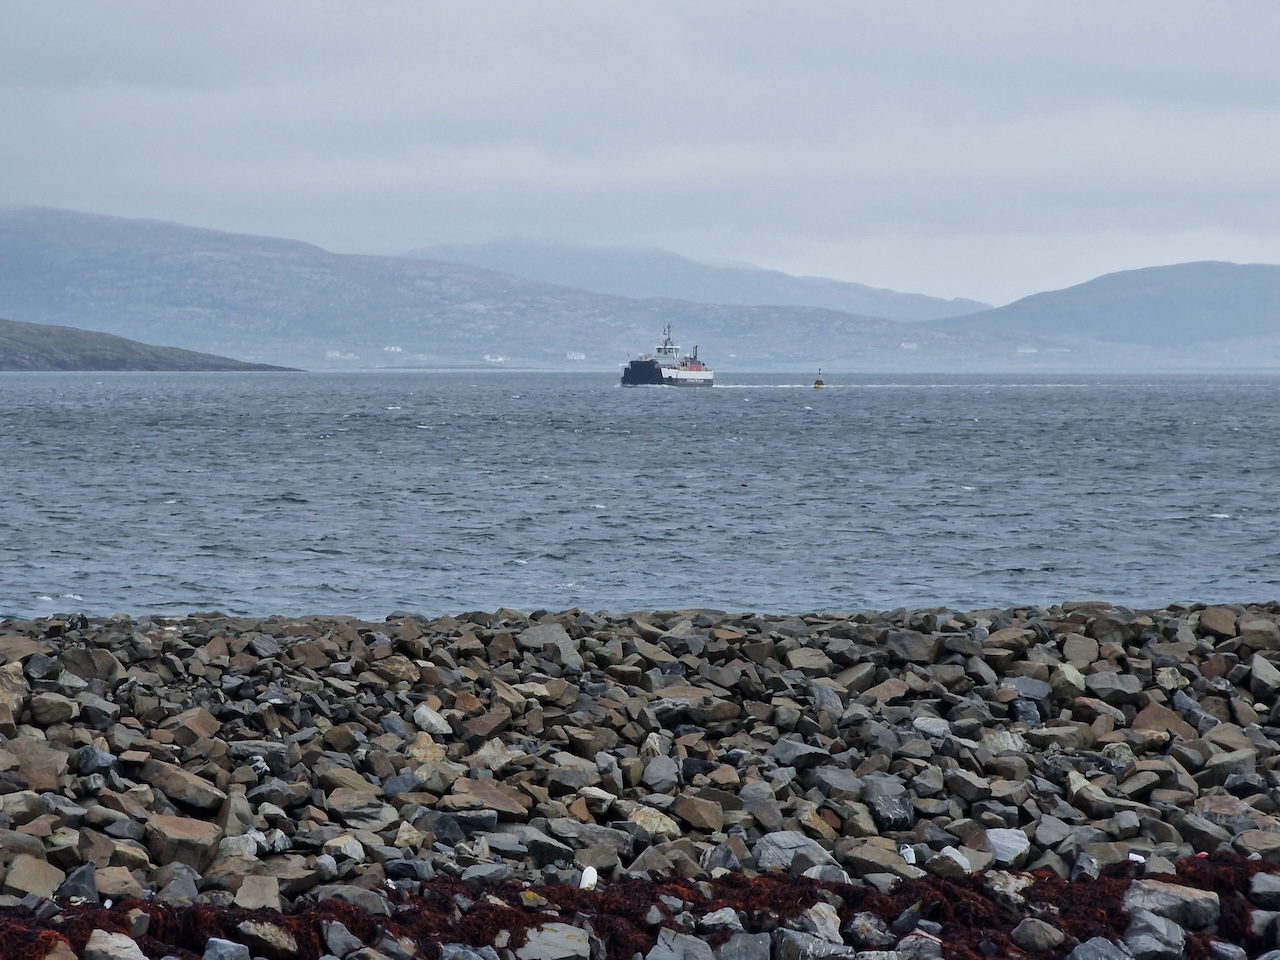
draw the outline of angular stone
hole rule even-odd
[[[442,798],[437,808],[449,812],[482,810],[486,809],[496,811],[501,819],[524,819],[532,805],[532,799],[518,790],[505,784],[486,779],[461,778],[454,782],[450,795]]]
[[[66,878],[64,872],[53,865],[45,861],[26,854],[20,854],[11,863],[0,887],[4,892],[20,897],[30,893],[43,898],[51,898]]]
[[[1078,945],[1067,955],[1066,960],[1133,960],[1129,952],[1104,937],[1095,937]]]
[[[659,933],[656,943],[645,956],[645,960],[715,960],[712,949],[704,939],[677,931],[670,928],[662,928]]]
[[[1199,623],[1202,635],[1211,635],[1224,639],[1229,639],[1236,636],[1236,626],[1237,618],[1235,612],[1223,607],[1209,607],[1199,612]]]
[[[266,957],[270,960],[291,960],[298,955],[299,951],[296,939],[283,925],[263,920],[246,920],[236,925],[236,931],[252,952]]]
[[[1185,955],[1186,935],[1182,928],[1175,922],[1146,910],[1139,910],[1133,913],[1124,937],[1125,946],[1136,960],[1179,960]]]
[[[148,819],[145,830],[147,846],[154,862],[161,864],[180,862],[201,871],[213,861],[223,831],[215,824],[188,818],[165,815],[157,815]]]
[[[251,960],[252,955],[247,945],[216,937],[211,937],[207,942],[201,960]]]
[[[586,931],[562,922],[548,922],[527,932],[524,943],[514,950],[517,960],[573,960],[573,958],[588,958],[590,954],[590,941]]]
[[[761,872],[772,869],[789,870],[796,855],[802,855],[811,863],[821,863],[836,865],[836,861],[824,847],[799,831],[779,831],[765,835],[752,848],[752,854]]]
[[[140,775],[143,780],[160,790],[172,801],[197,809],[209,811],[219,809],[226,799],[226,794],[203,778],[176,765],[152,760],[143,765]]]
[[[914,865],[907,863],[900,853],[874,842],[861,842],[852,845],[841,853],[841,865],[855,878],[865,877],[869,874],[890,874],[905,879],[918,879],[925,876],[925,871]]]
[[[269,909],[277,911],[281,910],[281,902],[278,878],[272,876],[247,876],[234,896],[234,905],[243,909]]]
[[[1156,915],[1173,921],[1183,927],[1193,930],[1203,929],[1217,923],[1221,908],[1218,893],[1153,879],[1141,879],[1133,882],[1125,896],[1124,906],[1132,914],[1139,910],[1147,910]]]
[[[806,769],[830,762],[831,758],[829,751],[795,740],[785,738],[779,740],[768,752],[768,756],[772,757],[782,766],[787,766],[799,769]]]
[[[1271,660],[1256,652],[1250,660],[1250,674],[1249,685],[1250,691],[1254,698],[1259,701],[1272,702],[1280,692],[1280,668]]]
[[[61,694],[54,692],[40,692],[32,695],[30,699],[30,707],[34,720],[43,727],[70,721],[79,716],[81,710],[79,703]]]
[[[1033,953],[1040,953],[1055,949],[1065,941],[1065,934],[1055,926],[1037,918],[1027,917],[1018,923],[1010,933],[1010,939],[1016,946]]]
[[[1142,682],[1136,675],[1108,672],[1089,674],[1086,678],[1086,687],[1090,694],[1108,704],[1115,706],[1140,703],[1142,691]]]
[[[185,747],[193,744],[198,740],[216,737],[221,728],[221,724],[211,712],[202,707],[193,707],[161,723],[161,729],[171,732],[174,742]]]
[[[82,960],[147,960],[146,956],[134,939],[123,933],[110,933],[101,929],[94,929],[90,935],[82,953]]]
[[[771,938],[768,933],[751,934],[743,932],[734,934],[724,943],[713,949],[715,960],[771,960]]]
[[[671,812],[695,829],[718,833],[723,828],[723,808],[717,802],[687,795],[681,795],[672,803]]]
[[[563,626],[557,623],[535,625],[521,632],[516,638],[520,648],[540,653],[546,650],[552,650],[559,664],[565,666],[571,666],[582,669],[583,662],[578,642],[573,640]]]

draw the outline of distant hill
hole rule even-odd
[[[719,369],[838,369],[840,365],[900,367],[902,360],[954,363],[1005,349],[1000,337],[932,331],[897,322],[811,307],[702,304],[670,299],[634,299],[551,285],[465,265],[407,258],[333,254],[303,242],[226,233],[157,221],[127,219],[43,208],[0,207],[0,315],[31,322],[65,324],[183,348],[307,368],[448,367],[514,366],[547,369],[613,369],[655,344],[665,323],[672,322],[685,347],[702,346],[702,355]]]
[[[288,368],[263,364],[247,363],[223,357],[175,348],[149,345],[108,334],[62,326],[33,324],[0,319],[0,371],[280,371]]]
[[[437,245],[412,251],[411,256],[474,266],[535,280],[599,293],[638,298],[670,298],[705,304],[810,306],[887,319],[913,321],[957,316],[989,309],[991,304],[962,299],[944,299],[816,277],[801,277],[749,265],[711,266],[668,251],[586,247],[535,241],[506,241],[473,245]]]
[[[931,324],[933,329],[1022,335],[1061,340],[1182,348],[1212,343],[1280,340],[1280,266],[1207,261],[1145,268],[1108,274],[1066,289],[1035,294],[1003,307]]]
[[[0,315],[24,322],[67,326],[247,361],[317,369],[430,368],[616,370],[627,360],[652,348],[668,322],[686,349],[695,346],[720,375],[757,370],[955,371],[1120,370],[1280,367],[1274,280],[1279,267],[1195,264],[1119,274],[970,316],[908,323],[813,306],[709,304],[669,298],[638,298],[596,293],[455,263],[420,259],[335,254],[303,242],[227,233],[150,220],[134,220],[48,209],[0,206]]]

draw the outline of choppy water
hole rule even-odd
[[[1101,597],[1134,605],[1274,599],[1280,579],[1280,378],[830,378],[827,391],[760,377],[708,390],[620,389],[614,375],[398,373],[351,375],[8,374],[0,376],[0,481],[0,615],[216,610],[250,614],[330,612],[380,617],[397,608],[436,613],[503,607],[625,610],[693,606],[776,612],[946,605],[967,608]]]

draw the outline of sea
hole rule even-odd
[[[407,372],[238,374],[80,373],[0,375],[0,616],[223,613],[250,616],[334,613],[378,620],[397,610],[436,615],[478,611],[713,609],[732,612],[793,613],[944,607],[965,610],[1100,599],[1140,609],[1192,602],[1256,602],[1280,595],[1280,376],[1168,375],[827,375],[827,389],[813,390],[811,375],[724,375],[713,389],[620,388],[617,373]]]

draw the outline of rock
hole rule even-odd
[[[221,830],[214,824],[189,818],[165,815],[155,815],[148,820],[146,826],[147,847],[155,863],[180,862],[201,871],[213,861],[221,835]]]
[[[123,933],[110,933],[101,929],[94,929],[91,933],[82,954],[82,960],[148,960],[134,939]]]
[[[1188,886],[1158,880],[1143,879],[1134,881],[1125,897],[1124,906],[1132,915],[1140,910],[1146,910],[1157,916],[1171,920],[1179,926],[1193,930],[1200,930],[1217,923],[1220,909],[1219,897],[1216,892],[1199,890]]]
[[[803,857],[810,863],[824,863],[836,865],[835,859],[818,843],[798,831],[781,831],[763,836],[751,851],[759,869],[763,871],[774,869],[789,870],[794,860],[798,855]]]
[[[774,957],[778,960],[819,960],[830,957],[852,959],[855,955],[855,950],[796,930],[780,929],[774,932]]]
[[[1094,937],[1078,945],[1066,955],[1068,960],[1133,960],[1127,951],[1111,941],[1101,937]]]
[[[65,874],[55,866],[27,854],[20,854],[12,861],[4,878],[1,890],[19,897],[30,894],[45,898],[51,898],[65,880]]]
[[[1031,851],[1031,841],[1022,830],[1001,828],[986,830],[983,848],[992,853],[996,867],[1021,867],[1026,861]]]
[[[207,942],[201,960],[251,960],[251,952],[247,946],[236,942],[215,937],[211,937]]]
[[[235,894],[234,905],[243,909],[268,909],[280,911],[281,903],[278,878],[272,876],[246,876]]]
[[[1280,910],[1280,875],[1265,873],[1257,873],[1250,879],[1249,898],[1256,907],[1272,910]]]
[[[745,933],[733,934],[727,941],[713,949],[715,960],[771,960],[771,937],[766,933],[751,934]]]
[[[1203,635],[1215,636],[1226,640],[1236,636],[1236,624],[1237,618],[1234,612],[1224,607],[1209,607],[1199,612],[1199,626]]]
[[[1125,946],[1136,960],[1178,960],[1185,955],[1186,936],[1182,928],[1174,921],[1141,909],[1133,912],[1124,939]]]
[[[517,960],[570,960],[570,958],[588,958],[590,954],[590,942],[585,930],[560,922],[550,922],[529,930],[524,943],[514,951]]]
[[[298,955],[299,951],[296,939],[280,924],[263,920],[245,920],[235,926],[237,932],[252,952],[266,957],[270,960],[290,960]]]
[[[715,960],[712,950],[706,941],[698,937],[678,932],[669,928],[663,928],[659,933],[655,945],[645,956],[645,960]]]
[[[1020,921],[1013,929],[1010,934],[1011,941],[1020,948],[1035,953],[1040,953],[1055,949],[1065,941],[1065,934],[1056,927],[1035,917],[1027,917]]]
[[[96,878],[97,869],[95,863],[88,863],[80,866],[68,873],[53,895],[64,900],[77,900],[89,903],[99,903]]]

